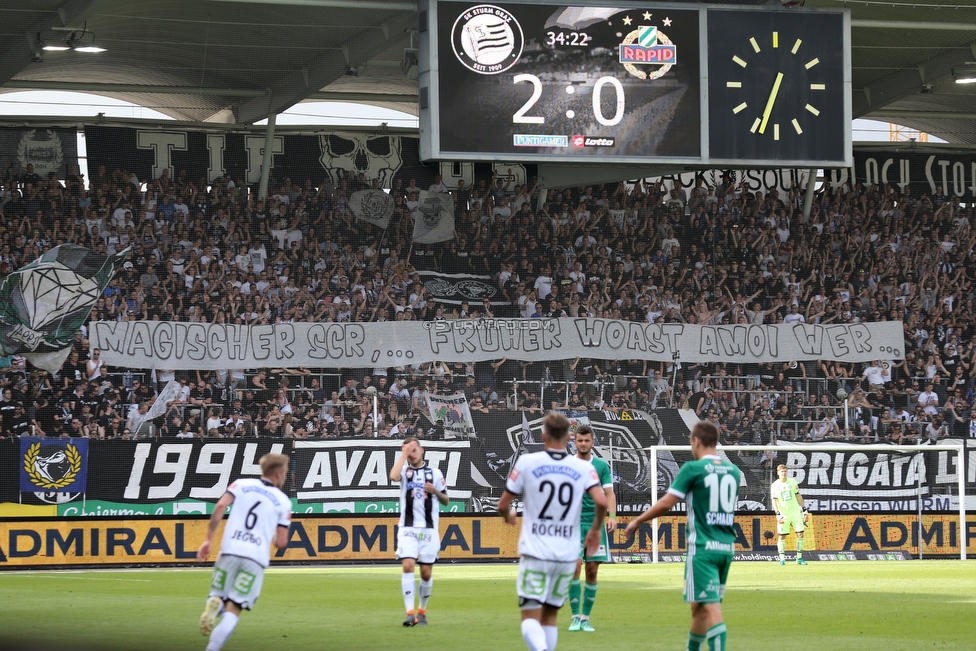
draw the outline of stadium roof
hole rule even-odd
[[[417,85],[403,61],[416,41],[417,11],[413,0],[7,0],[0,4],[0,92],[31,89],[72,90],[105,95],[157,110],[180,121],[249,125],[306,100],[356,102],[417,114]],[[853,18],[853,115],[900,123],[957,144],[976,144],[976,84],[954,84],[952,68],[976,61],[976,5],[969,0],[949,4],[935,0],[806,0],[807,7],[849,7]],[[105,47],[106,52],[46,51],[42,47],[68,43]],[[724,4],[779,4],[779,0],[727,0]]]

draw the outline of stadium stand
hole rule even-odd
[[[588,316],[652,322],[725,323],[816,323],[903,320],[907,350],[905,361],[851,365],[827,361],[761,365],[650,363],[628,360],[578,359],[552,363],[491,362],[362,369],[268,368],[207,373],[160,369],[153,375],[106,367],[90,355],[85,332],[78,332],[74,350],[60,373],[53,377],[15,357],[2,360],[2,437],[34,434],[124,438],[141,436],[388,437],[437,434],[423,414],[424,392],[465,392],[473,410],[620,409],[686,407],[719,425],[726,443],[813,439],[907,442],[976,436],[972,382],[976,256],[971,207],[943,194],[902,195],[897,186],[820,188],[809,221],[803,221],[801,188],[752,190],[728,174],[714,187],[699,179],[690,189],[659,180],[550,191],[542,202],[537,189],[479,177],[473,187],[456,189],[457,239],[426,248],[423,264],[428,271],[489,273],[509,305],[441,305],[432,297],[411,263],[411,237],[417,185],[394,180],[396,210],[386,234],[346,211],[349,194],[376,183],[363,177],[301,185],[277,178],[268,201],[257,201],[244,183],[221,178],[210,184],[179,173],[150,180],[100,166],[88,182],[74,170],[65,180],[8,169],[3,178],[0,272],[8,274],[56,244],[76,243],[107,254],[132,246],[131,262],[99,298],[92,320],[168,320],[245,323],[467,319],[489,316],[556,317]],[[171,378],[185,384],[182,396],[153,427],[126,430],[127,415]],[[370,387],[375,387],[379,405],[374,421]],[[849,420],[843,416],[845,394],[849,394]],[[431,191],[447,190],[437,179]]]

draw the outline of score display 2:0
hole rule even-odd
[[[592,106],[595,119],[604,126],[614,126],[620,123],[624,117],[625,107],[625,95],[623,86],[617,78],[610,76],[604,76],[597,79],[592,91]],[[512,122],[518,124],[544,124],[545,117],[526,115],[542,96],[543,90],[543,81],[536,75],[523,73],[515,76],[513,82],[517,84],[524,82],[530,82],[534,88],[530,97],[522,107],[513,114]],[[601,104],[602,92],[605,85],[613,86],[616,94],[615,111],[613,118],[607,119],[603,114]],[[574,85],[567,85],[566,90],[567,94],[575,93]],[[571,119],[576,116],[569,110],[566,116]]]

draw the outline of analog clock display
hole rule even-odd
[[[714,159],[741,160],[843,161],[848,157],[850,122],[845,115],[845,31],[843,15],[786,10],[774,12],[754,12],[713,10],[708,12],[709,158]]]
[[[508,3],[446,2],[437,2],[439,149],[447,157],[463,158],[463,153],[498,154],[526,159],[536,156],[597,159],[602,158],[700,158],[701,150],[700,11],[655,5],[620,8]]]

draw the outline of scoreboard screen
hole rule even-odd
[[[773,163],[850,165],[850,109],[849,14],[844,10],[818,11],[698,5],[646,4],[626,8],[590,5],[442,0],[421,0],[420,66],[421,152],[423,159],[595,162],[707,165],[731,160],[740,165]],[[723,60],[710,61],[710,36],[727,44],[715,50]],[[820,17],[814,33],[803,26],[810,14]],[[818,56],[817,70],[802,67]],[[722,77],[712,84],[709,67]],[[719,146],[711,153],[710,138]]]

